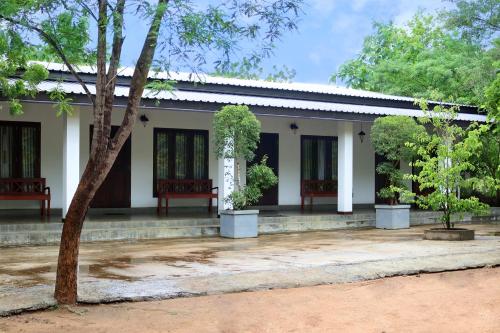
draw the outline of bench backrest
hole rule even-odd
[[[159,179],[157,183],[158,185],[158,193],[181,193],[185,194],[192,193],[212,193],[212,179],[187,179],[182,180],[168,179]]]
[[[319,194],[329,194],[333,196],[337,195],[338,188],[338,184],[337,180],[302,180],[301,187],[301,195],[318,193]]]
[[[34,193],[43,193],[45,188],[46,180],[45,178],[0,178],[0,194],[11,194]]]

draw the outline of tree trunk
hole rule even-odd
[[[104,181],[112,166],[116,158],[117,154],[108,152],[101,163],[95,163],[92,157],[89,161],[83,174],[72,200],[64,221],[60,245],[54,296],[59,304],[75,304],[77,301],[77,288],[78,262],[80,239],[81,231],[88,208],[97,190]],[[92,153],[96,154],[99,150],[97,149]]]
[[[77,286],[78,260],[80,240],[81,231],[85,217],[89,201],[90,202],[88,194],[79,187],[76,192],[65,219],[62,232],[58,261],[57,270],[55,292],[54,296],[59,304],[73,304],[77,302]]]
[[[98,69],[96,85],[96,99],[94,105],[94,131],[91,148],[90,157],[67,213],[62,233],[60,247],[54,296],[60,304],[73,304],[77,302],[78,259],[81,230],[89,205],[97,190],[105,179],[123,145],[129,136],[135,123],[141,98],[147,81],[147,77],[156,48],[161,21],[166,11],[167,0],[159,0],[158,5],[144,43],[131,80],[127,105],[122,123],[114,137],[110,138],[111,115],[114,96],[114,88],[123,39],[121,32],[124,18],[115,18],[114,25],[115,32],[110,65],[110,72],[106,76],[106,42],[106,25],[100,24],[98,30]],[[99,21],[106,22],[107,1],[102,0],[99,3]],[[124,9],[124,1],[120,1],[117,6],[120,16]]]

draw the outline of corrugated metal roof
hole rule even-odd
[[[380,115],[405,115],[413,117],[420,117],[424,115],[423,111],[414,109],[397,108],[336,103],[277,98],[269,97],[247,96],[232,94],[210,93],[205,92],[185,91],[174,90],[173,92],[162,92],[158,93],[145,89],[143,94],[143,98],[166,100],[197,102],[228,104],[242,104],[250,106],[256,106],[280,108],[286,108],[318,111],[339,112]],[[81,85],[77,83],[63,83],[51,81],[44,81],[37,86],[40,91],[48,92],[58,87],[67,93],[80,94],[85,94]],[[485,115],[459,113],[457,120],[470,121],[478,121],[483,122],[487,120]],[[116,86],[115,95],[119,97],[127,97],[129,92],[129,88],[125,86]],[[91,93],[95,94],[95,85],[87,84]]]
[[[408,97],[390,95],[374,92],[354,89],[332,85],[324,84],[302,83],[295,82],[291,83],[272,82],[260,80],[249,80],[211,76],[204,74],[197,74],[181,72],[158,72],[150,71],[149,78],[154,79],[168,79],[176,81],[205,83],[209,84],[270,89],[303,92],[356,97],[414,102],[414,98]],[[50,71],[56,71],[69,72],[65,64],[44,62],[35,62],[44,66]],[[92,66],[75,65],[75,69],[80,73],[91,74],[96,74],[96,68]],[[118,71],[118,76],[123,77],[131,77],[134,71],[134,67],[123,67]]]

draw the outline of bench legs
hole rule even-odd
[[[301,196],[301,211],[304,211],[305,203],[305,196]],[[310,198],[310,210],[312,210],[313,206],[313,196],[308,197]]]
[[[160,195],[158,195],[157,202],[157,214],[160,215],[161,215],[162,211],[162,203],[163,197]],[[210,214],[213,210],[213,198],[209,198],[208,201],[208,211]],[[165,213],[168,214],[169,204],[169,198],[165,196]],[[218,204],[218,197],[217,199],[217,206]]]
[[[162,202],[163,198],[161,195],[158,195],[157,202],[157,214],[160,215],[161,215],[162,206]],[[166,214],[168,214],[168,210],[169,202],[168,197],[165,197],[166,206],[165,209]]]
[[[51,208],[50,203],[50,199],[43,199],[45,200],[40,200],[40,213],[41,217],[47,216],[45,217],[50,217],[50,210]]]

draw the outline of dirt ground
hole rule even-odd
[[[148,302],[122,303],[93,306],[80,306],[26,314],[0,319],[0,332],[118,332],[122,333],[135,332],[225,332],[388,332],[500,332],[500,268],[481,269],[390,278],[347,284],[229,294]]]

